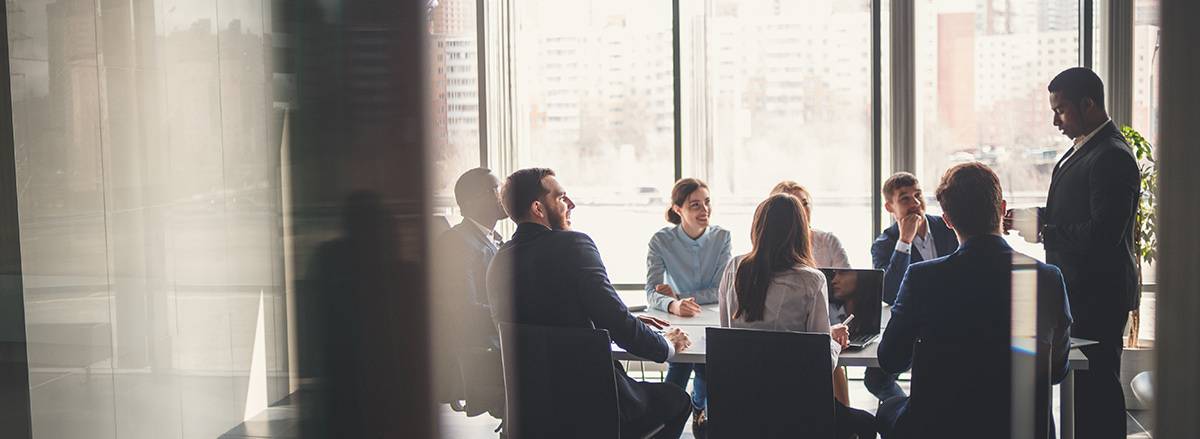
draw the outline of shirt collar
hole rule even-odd
[[[926,216],[925,227],[925,233],[923,238],[919,233],[914,238],[914,243],[919,239],[922,243],[932,241],[932,232],[929,221],[928,216]]]
[[[476,221],[470,218],[465,218],[471,223],[477,227],[485,238],[491,241],[495,242],[495,233],[493,229],[489,229]]]
[[[1088,134],[1080,139],[1072,145],[1073,151],[1078,151],[1084,145],[1094,137],[1099,131],[1105,127],[1110,123],[1112,123],[1112,119],[1108,119],[1103,123],[1101,124]]]
[[[703,246],[711,234],[711,227],[706,227],[705,232],[700,237],[693,239],[684,231],[682,225],[677,225],[675,229],[678,238],[682,240],[682,242],[692,244],[695,246]]]

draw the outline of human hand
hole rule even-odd
[[[899,223],[899,240],[907,244],[911,244],[916,235],[917,231],[924,221],[924,216],[917,213],[913,213],[900,218]]]
[[[839,344],[843,349],[847,347],[849,343],[849,329],[847,325],[843,324],[838,324],[830,326],[830,332],[831,338]]]
[[[672,328],[663,334],[667,341],[673,344],[676,353],[682,352],[691,346],[691,342],[688,337],[687,333],[678,328]]]
[[[663,329],[668,326],[670,326],[670,323],[664,320],[648,315],[643,314],[636,316],[638,320],[647,325],[653,327],[657,329]]]
[[[668,310],[670,313],[684,317],[691,317],[700,314],[702,310],[699,304],[696,303],[694,298],[688,298],[674,301],[669,305]]]
[[[663,295],[674,298],[678,299],[678,296],[669,285],[665,284],[660,284],[655,287],[655,291]]]

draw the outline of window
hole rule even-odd
[[[998,173],[1010,207],[1044,206],[1053,167],[1070,142],[1053,127],[1046,86],[1058,72],[1078,64],[1078,0],[1052,0],[1037,2],[969,2],[950,0],[926,0],[917,3],[915,21],[917,42],[916,47],[917,102],[916,133],[918,172],[933,212],[940,210],[932,194],[943,172],[956,163],[978,160],[990,166]],[[1017,250],[1038,258],[1045,258],[1041,245],[1032,245],[1013,234],[1008,240]]]
[[[1137,130],[1153,145],[1157,146],[1159,127],[1158,111],[1160,78],[1159,61],[1159,37],[1161,18],[1158,0],[1136,0],[1134,9],[1133,92],[1132,127]],[[1141,320],[1139,339],[1155,340],[1155,294],[1148,293],[1143,295],[1140,309]],[[1149,284],[1156,284],[1156,271],[1151,263],[1142,267],[1142,282]]]
[[[620,0],[522,0],[517,3],[520,13],[516,14],[514,77],[519,137],[516,154],[516,168],[539,166],[552,168],[578,207],[572,215],[573,227],[594,237],[614,283],[642,283],[645,279],[645,258],[648,241],[654,232],[667,224],[664,217],[673,180],[674,121],[672,64],[660,62],[672,58],[672,6],[670,1]]]
[[[697,1],[683,19],[681,57],[683,85],[685,175],[707,179],[713,196],[713,222],[732,231],[734,255],[750,251],[749,232],[754,210],[780,180],[794,180],[807,187],[813,196],[813,226],[839,236],[853,266],[870,268],[869,247],[872,238],[871,111],[871,10],[869,1],[776,1],[714,0],[702,6]]]
[[[1161,21],[1158,0],[1139,0],[1135,3],[1134,18],[1133,79],[1133,112],[1132,127],[1137,130],[1153,145],[1157,145],[1158,125],[1159,60],[1159,34]]]
[[[435,208],[447,215],[452,224],[458,220],[457,209],[453,199],[453,186],[459,175],[480,165],[480,148],[478,114],[479,99],[476,80],[478,73],[476,42],[475,0],[441,0],[430,13],[430,33],[427,60],[430,71],[430,104],[432,108],[428,131],[431,144],[432,182]]]

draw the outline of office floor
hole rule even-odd
[[[299,437],[298,418],[295,407],[284,402],[268,409],[253,419],[234,428],[218,439],[260,439],[264,438],[279,439]],[[460,439],[493,439],[499,436],[494,432],[500,421],[485,414],[470,418],[463,414],[452,411],[448,406],[442,405],[439,412],[442,437]],[[1147,431],[1151,426],[1151,413],[1147,411],[1129,411],[1127,417],[1127,429],[1128,439],[1147,439],[1152,438]],[[856,407],[867,408],[872,412],[878,401],[864,388],[861,380],[855,379],[862,372],[851,370],[850,392],[851,404]],[[647,379],[654,381],[659,380],[656,372],[646,371]],[[686,439],[694,439],[688,427],[682,437]],[[908,383],[902,380],[901,387],[908,392]],[[1053,406],[1058,407],[1057,397]],[[1055,413],[1056,419],[1058,415],[1056,408]]]

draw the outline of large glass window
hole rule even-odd
[[[517,3],[513,84],[516,95],[518,138],[516,168],[537,166],[553,168],[577,206],[573,214],[573,228],[594,237],[614,283],[642,283],[645,279],[645,255],[650,236],[664,225],[673,178],[674,124],[671,2],[663,0],[522,0]]]
[[[749,231],[754,209],[780,180],[794,180],[807,187],[813,196],[813,226],[839,236],[853,266],[870,267],[869,246],[872,237],[871,174],[871,16],[870,1],[779,1],[713,0],[690,3],[696,10],[684,15],[682,58],[684,116],[685,126],[685,173],[707,179],[713,192],[713,222],[733,231],[733,253],[742,254],[750,250]]]
[[[1161,19],[1158,0],[1138,0],[1135,4],[1135,16],[1133,62],[1133,111],[1132,126],[1153,145],[1157,145],[1158,123],[1159,58],[1159,36]]]
[[[476,28],[476,0],[440,0],[429,11],[429,38],[426,52],[430,86],[427,95],[431,107],[428,133],[431,144],[432,181],[433,205],[454,222],[458,219],[456,206],[453,199],[453,186],[459,175],[480,165],[478,73]]]
[[[1158,113],[1160,76],[1159,63],[1159,35],[1161,23],[1159,0],[1137,0],[1135,4],[1135,17],[1133,59],[1133,100],[1132,127],[1153,145],[1157,146],[1159,127]],[[1155,339],[1155,294],[1144,293],[1140,309],[1140,331],[1139,338],[1151,340]],[[1142,282],[1149,284],[1156,284],[1156,271],[1151,263],[1142,266]]]
[[[1046,85],[1060,71],[1078,64],[1078,0],[1006,1],[921,0],[916,7],[916,120],[918,171],[933,212],[939,210],[931,194],[943,172],[955,163],[978,160],[994,168],[999,175],[1010,207],[1044,206],[1052,170],[1061,154],[1071,143],[1053,127]],[[1041,245],[1029,245],[1013,234],[1009,240],[1018,250],[1040,259],[1045,255]]]

